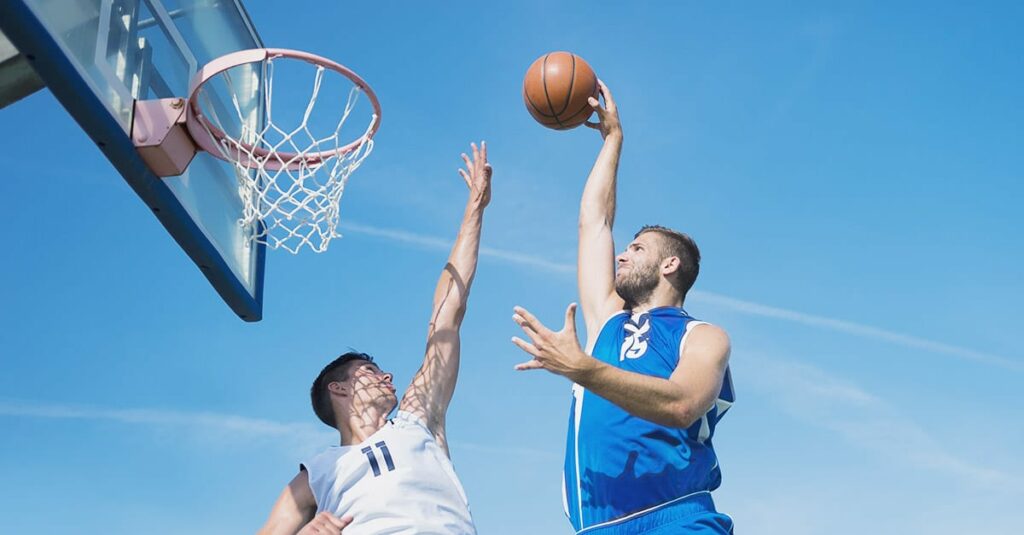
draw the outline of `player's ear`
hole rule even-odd
[[[676,256],[669,256],[662,260],[661,265],[661,275],[668,276],[674,273],[680,269],[681,260]]]
[[[327,385],[328,391],[332,394],[337,395],[344,396],[348,395],[348,391],[346,387],[343,383],[337,381],[333,381]]]

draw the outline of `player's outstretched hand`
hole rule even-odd
[[[600,92],[605,104],[603,108],[597,98],[591,97],[587,100],[598,116],[599,122],[586,121],[585,125],[601,132],[602,138],[607,139],[611,135],[615,136],[621,139],[622,135],[622,131],[616,104],[609,89],[602,80],[598,80]]]
[[[353,520],[351,516],[345,516],[339,519],[330,513],[325,511],[318,514],[297,533],[297,535],[341,535],[344,528],[350,524]]]
[[[459,173],[466,182],[470,190],[470,201],[485,206],[489,203],[491,194],[491,179],[493,171],[487,160],[487,149],[486,142],[482,141],[479,149],[475,143],[471,143],[473,158],[471,159],[464,153],[460,154],[466,165],[466,169],[459,169]]]
[[[517,337],[511,338],[514,344],[531,355],[533,359],[515,366],[516,370],[544,369],[575,381],[582,374],[592,370],[597,361],[585,353],[580,346],[575,328],[575,313],[577,306],[574,302],[566,310],[565,323],[561,331],[554,332],[546,327],[530,313],[521,307],[515,307],[513,319],[523,330],[530,339],[532,344]]]

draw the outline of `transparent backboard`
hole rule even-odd
[[[237,50],[264,47],[241,3],[234,0],[1,0],[0,5],[0,26],[53,92],[193,260],[235,313],[247,321],[258,321],[262,315],[264,246],[252,242],[246,229],[239,225],[242,209],[237,180],[230,165],[200,151],[182,176],[161,178],[152,174],[137,154],[131,140],[134,101],[187,96],[189,80],[197,70],[212,59]],[[255,86],[242,94],[257,111],[250,120],[263,123],[261,88]],[[228,105],[232,96],[214,92],[215,106]]]

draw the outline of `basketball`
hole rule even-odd
[[[558,130],[564,130],[574,128],[584,123],[593,114],[593,109],[588,102],[589,97],[598,98],[599,90],[596,74],[583,58],[568,52],[551,52],[535,60],[527,71],[523,82],[523,96],[526,107],[535,120],[546,127]]]

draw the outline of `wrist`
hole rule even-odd
[[[581,355],[574,370],[566,375],[569,379],[578,384],[585,387],[589,386],[605,365],[597,359],[580,351]]]
[[[468,214],[481,214],[490,201],[485,196],[481,195],[471,194],[467,200],[465,212]]]
[[[623,141],[623,133],[621,129],[617,128],[610,131],[606,135],[604,140],[606,144],[614,144],[621,145]]]

